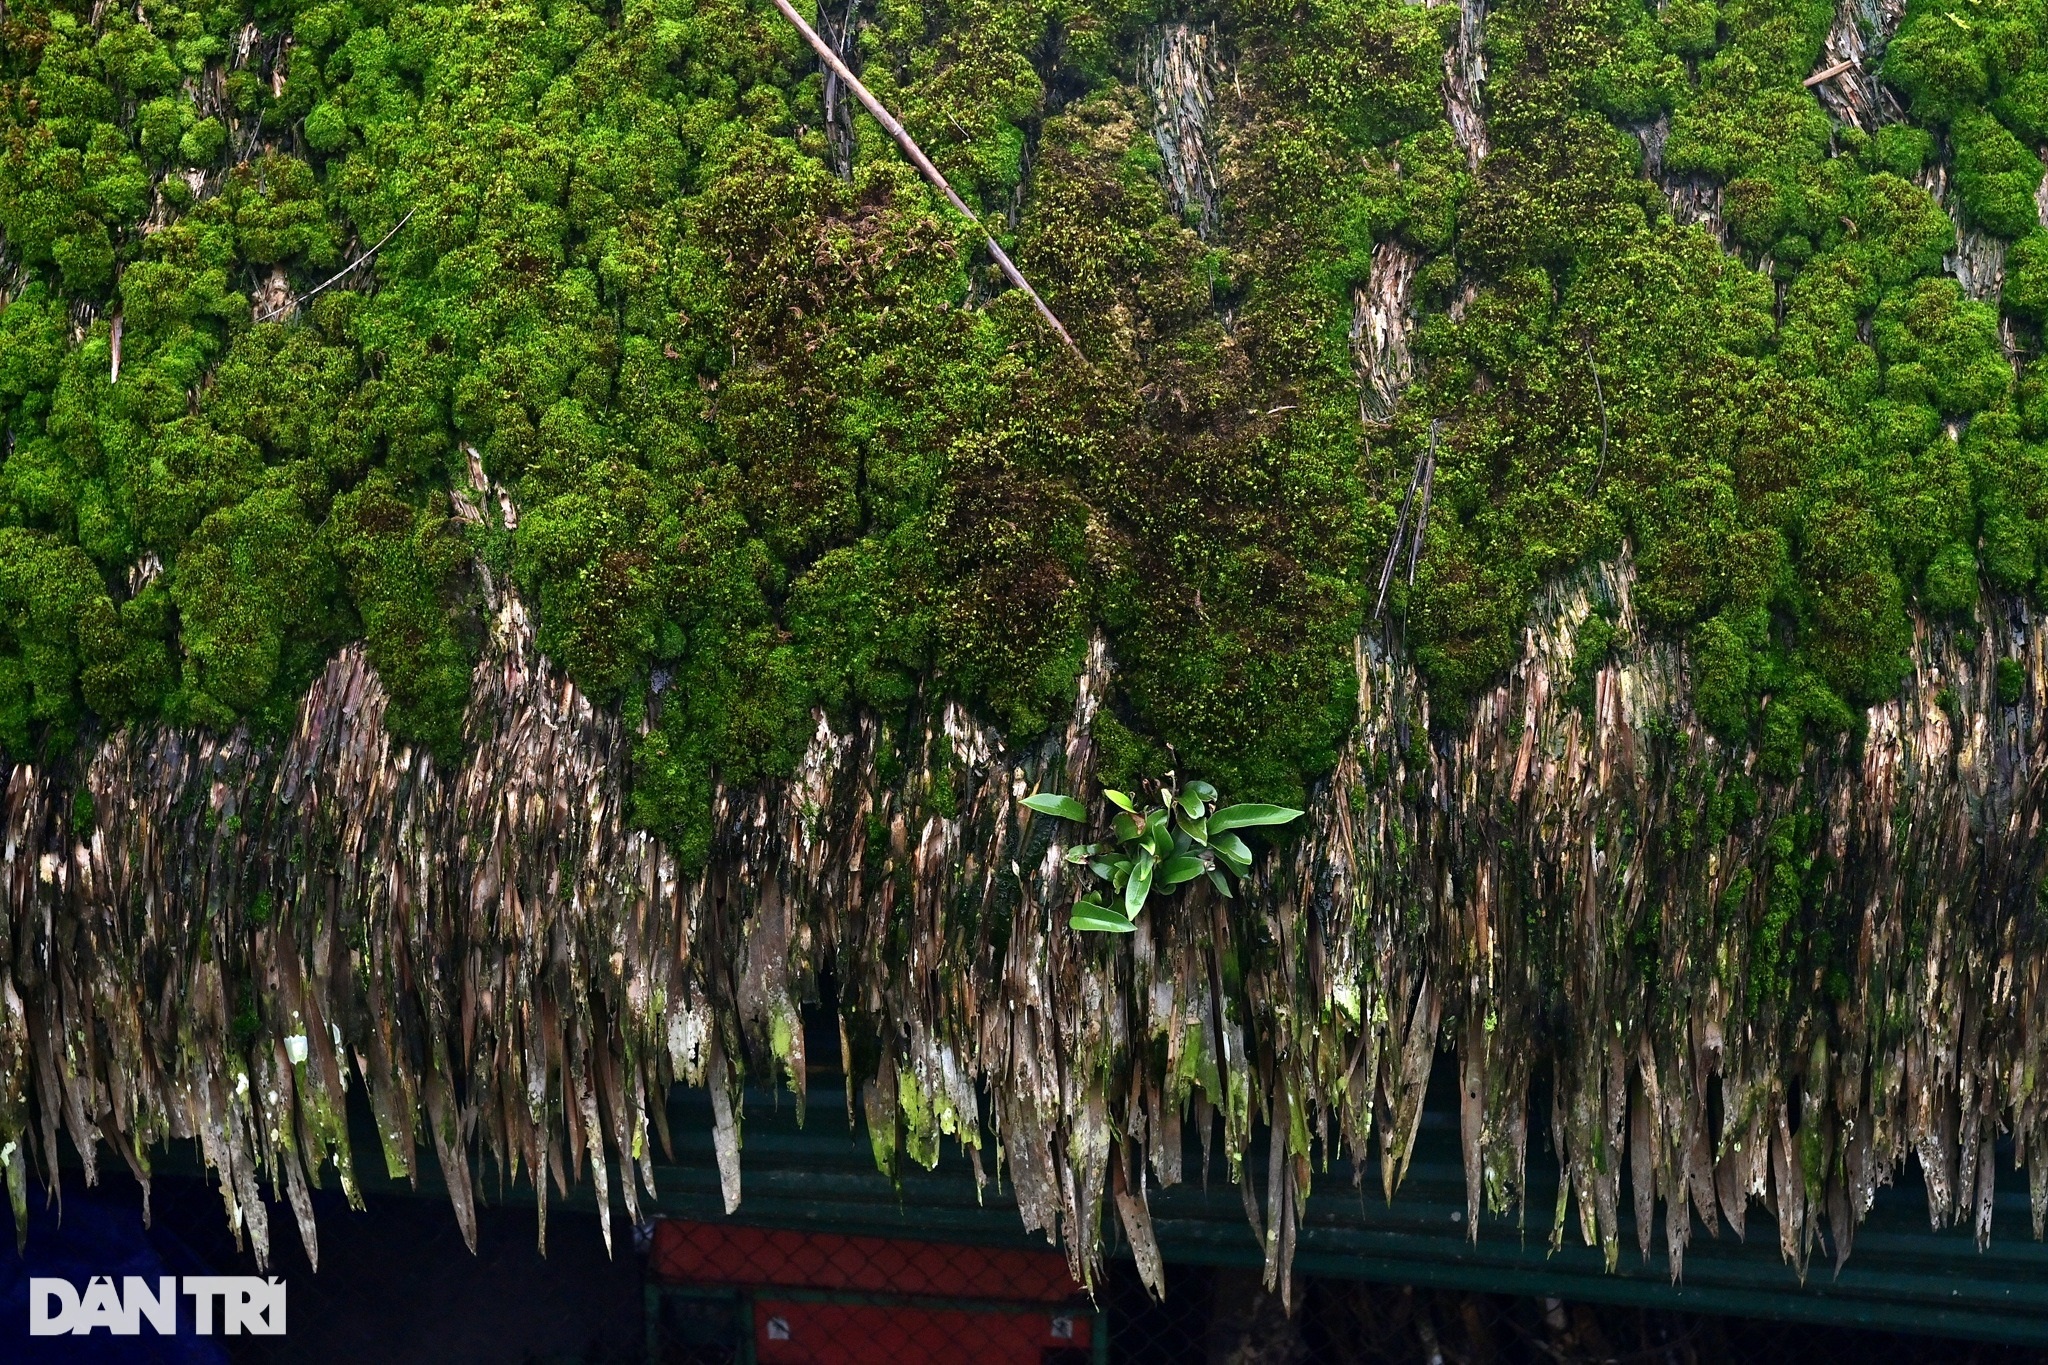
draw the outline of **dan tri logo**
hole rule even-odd
[[[67,1279],[34,1277],[30,1280],[29,1329],[31,1336],[88,1335],[103,1328],[116,1337],[140,1335],[144,1321],[159,1335],[176,1335],[181,1295],[194,1300],[194,1324],[198,1335],[215,1335],[217,1319],[222,1334],[284,1335],[286,1319],[286,1286],[278,1277],[218,1276],[157,1276],[154,1285],[146,1277],[126,1276],[118,1288],[109,1276],[95,1276],[82,1292]]]

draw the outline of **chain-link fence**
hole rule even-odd
[[[1252,1268],[1175,1265],[1172,1291],[1163,1303],[1148,1296],[1128,1262],[1113,1262],[1093,1298],[1074,1286],[1060,1254],[905,1239],[748,1228],[721,1223],[662,1220],[648,1245],[648,1359],[656,1365],[1241,1365],[1766,1365],[1933,1364],[2004,1365],[2048,1361],[2048,1352],[2020,1347],[1666,1310],[1307,1276],[1296,1278],[1289,1312]]]

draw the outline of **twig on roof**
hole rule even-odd
[[[1082,352],[1069,333],[964,201],[913,140],[906,129],[859,80],[836,51],[828,45],[787,0],[773,0],[776,7],[790,23],[796,27],[824,63],[894,139],[910,161],[959,213],[981,230],[995,262],[1007,280],[1030,298],[1041,316],[1078,358]]]
[[[264,115],[266,110],[259,108],[252,130],[248,139],[237,159],[237,165],[245,164],[256,148],[261,135]]]
[[[839,78],[836,72],[828,68],[825,74],[824,99],[825,121],[829,140],[832,145],[835,171],[842,180],[851,179],[851,161],[852,130],[850,118],[841,121]],[[843,57],[850,51],[856,25],[859,0],[849,0],[844,21],[834,29],[824,0],[819,1],[819,22],[831,39],[832,47]]]
[[[368,261],[409,221],[417,209],[409,209],[405,215],[372,247],[315,288],[284,303],[255,319],[258,322],[268,321],[292,309],[299,308]]]
[[[1405,538],[1409,541],[1407,584],[1412,589],[1428,519],[1433,490],[1435,454],[1441,421],[1437,419],[1431,423],[1429,444],[1424,456],[1419,460],[1402,504],[1395,531],[1380,577],[1374,615],[1374,620],[1381,619],[1394,571]],[[1419,488],[1423,497],[1412,540],[1408,538],[1409,514]]]
[[[1439,422],[1432,421],[1431,434],[1423,472],[1422,497],[1415,532],[1410,544],[1407,572],[1407,586],[1413,590],[1419,556],[1425,540],[1432,502],[1435,455]]]
[[[1406,531],[1409,512],[1422,478],[1422,463],[1418,462],[1400,510],[1394,534],[1380,576],[1374,615],[1375,621],[1381,617],[1402,542]]]
[[[1857,64],[1854,58],[1841,61],[1804,79],[1803,85],[1809,88],[1817,86],[1854,68]]]

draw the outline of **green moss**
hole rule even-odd
[[[362,625],[368,654],[390,696],[385,722],[397,738],[419,741],[444,761],[454,758],[461,745],[461,716],[469,695],[474,641],[464,639],[471,549],[436,505],[417,509],[402,499],[381,472],[335,500],[328,525],[346,592]]]
[[[931,557],[928,527],[921,522],[902,527],[884,539],[865,539],[826,553],[792,585],[784,616],[793,643],[817,688],[819,702],[841,726],[847,724],[856,707],[900,718],[916,694],[919,676],[929,667],[932,651],[932,622],[928,600],[939,572]]]
[[[1744,630],[1745,622],[1724,612],[1702,623],[1691,635],[1688,659],[1694,706],[1707,726],[1724,739],[1736,742],[1746,739],[1756,708],[1755,666],[1753,659],[1757,643],[1754,630]]]
[[[1096,746],[1096,776],[1104,786],[1126,791],[1136,791],[1149,778],[1170,768],[1171,758],[1154,743],[1132,729],[1105,708],[1097,711],[1091,726],[1091,733]]]
[[[76,547],[39,532],[11,527],[0,528],[0,746],[15,754],[30,754],[32,735],[47,730],[58,745],[67,744],[81,717],[80,677],[94,645],[102,643],[84,629],[88,621],[98,624],[105,614],[93,610],[105,602],[106,590],[90,560]]]
[[[1885,79],[1904,93],[1914,116],[1939,125],[1981,103],[1990,93],[1991,81],[1982,47],[1984,16],[1974,15],[1968,21],[1949,15],[1944,6],[1920,1],[1909,5],[1906,16],[1886,49],[1883,67]]]
[[[639,680],[662,641],[666,610],[679,585],[667,552],[683,537],[682,523],[645,472],[618,461],[598,459],[579,472],[572,489],[531,507],[523,518],[517,542],[518,577],[538,608],[540,647],[559,660],[598,700],[616,702]],[[729,522],[704,528],[714,553],[730,550],[741,529]]]
[[[1956,187],[1968,221],[1986,231],[2011,239],[2039,229],[2035,197],[2044,173],[2041,159],[1988,112],[1979,109],[1959,113],[1951,127]]]
[[[955,819],[959,813],[959,801],[955,778],[955,758],[950,742],[941,736],[932,760],[931,774],[927,797],[931,810],[942,819]]]
[[[1902,180],[1911,181],[1937,153],[1935,139],[1927,130],[1908,123],[1885,124],[1873,134],[1863,160],[1871,171],[1887,173]]]
[[[1758,794],[1754,784],[1739,772],[1730,776],[1710,796],[1708,806],[1708,832],[1716,843],[1726,839],[1735,828],[1754,817],[1759,807]],[[1747,876],[1746,868],[1737,877]]]
[[[1708,55],[1717,44],[1720,18],[1719,7],[1711,0],[1672,0],[1659,15],[1663,47],[1674,54],[1683,57],[1698,58]]]
[[[2048,570],[2048,382],[2037,364],[2014,386],[1996,311],[1941,277],[1957,226],[1913,179],[1946,157],[1965,225],[2013,238],[2003,305],[2027,351],[2048,314],[2048,241],[2031,219],[2048,93],[2035,0],[1958,14],[1914,0],[1883,66],[1913,117],[1868,136],[1834,127],[1805,85],[1835,14],[1825,0],[1506,1],[1486,16],[1488,156],[1474,168],[1443,112],[1442,77],[1457,10],[1369,0],[1232,9],[1213,129],[1222,216],[1200,237],[1166,196],[1147,103],[1130,83],[1156,14],[1128,4],[887,0],[860,30],[862,69],[1034,280],[1090,359],[1076,367],[867,116],[855,116],[852,175],[835,174],[815,65],[776,13],[754,0],[457,3],[106,14],[97,32],[61,7],[11,7],[1,44],[0,231],[27,278],[0,312],[0,745],[21,752],[134,717],[276,724],[334,648],[360,637],[389,689],[394,733],[452,757],[477,636],[466,559],[475,550],[527,595],[546,649],[591,696],[648,725],[633,747],[634,818],[702,858],[715,788],[787,771],[816,725],[869,713],[900,737],[918,706],[956,697],[1019,740],[1061,724],[1095,636],[1118,664],[1094,727],[1104,773],[1129,781],[1169,768],[1284,801],[1331,765],[1353,718],[1351,651],[1406,482],[1436,431],[1435,505],[1412,592],[1401,578],[1390,609],[1447,726],[1513,662],[1536,590],[1589,559],[1634,552],[1642,630],[1684,641],[1704,722],[1781,778],[1897,685],[1911,640],[1907,606],[1966,613],[1980,583],[2039,594]],[[1352,300],[1389,242],[1416,251],[1419,379],[1387,426],[1360,431]],[[1717,184],[1734,250],[1675,222],[1636,131],[1664,118],[1663,173]],[[474,448],[523,509],[519,527],[454,534],[443,509]],[[194,103],[227,32],[248,19],[293,36],[278,71],[221,71],[224,108]],[[255,324],[251,290],[301,295],[389,233],[377,257],[304,308]],[[1582,705],[1606,621],[1587,626],[1569,690]],[[166,572],[125,596],[141,554]]]
[[[334,104],[324,102],[317,105],[307,113],[302,126],[307,145],[317,152],[329,155],[340,150],[347,144],[348,130],[345,116]]]
[[[199,120],[183,132],[178,144],[178,156],[186,165],[198,167],[209,166],[221,156],[227,145],[227,131],[218,119],[209,117]]]
[[[1750,948],[1750,1009],[1787,1005],[1795,984],[1795,969],[1806,948],[1810,921],[1814,918],[1824,865],[1813,849],[1817,822],[1809,812],[1778,819],[1767,841],[1768,866],[1760,915],[1756,916]]]
[[[1979,595],[1979,569],[1976,555],[1967,544],[1952,541],[1928,564],[1921,592],[1921,602],[1931,610],[1952,615],[1966,613],[1976,605]]]
[[[2048,558],[2048,448],[2024,440],[2019,421],[2009,413],[1986,414],[1973,423],[1965,444],[1979,509],[1980,557],[1986,579],[2005,591],[2026,591],[2036,584],[2039,568]]]
[[[2026,668],[2018,659],[2003,658],[1998,661],[1996,673],[1996,694],[2001,704],[2009,706],[2016,704],[2024,694],[2027,681]]]
[[[1721,7],[1725,43],[1699,64],[1697,88],[1679,91],[1665,160],[1674,170],[1700,171],[1732,181],[1749,180],[1793,199],[1793,213],[1804,192],[1795,168],[1821,159],[1831,135],[1827,118],[1815,100],[1801,97],[1800,81],[1813,68],[1834,13],[1825,0],[1733,0]]]
[[[2007,254],[2003,304],[2009,313],[2037,324],[2048,320],[2048,232],[2035,229],[2021,237]]]
[[[1619,628],[1610,616],[1596,611],[1581,624],[1574,642],[1574,650],[1566,685],[1561,695],[1564,706],[1583,711],[1591,710],[1596,676],[1609,660],[1621,640]]]
[[[1767,697],[1758,744],[1759,768],[1766,775],[1784,782],[1798,777],[1810,740],[1855,729],[1856,718],[1843,701],[1818,678],[1809,673],[1794,672]]]
[[[167,703],[173,715],[224,729],[245,713],[254,713],[272,725],[282,725],[335,644],[341,624],[335,614],[336,566],[297,494],[286,487],[263,488],[205,518],[182,548],[171,574],[171,595],[180,617],[180,683]]]

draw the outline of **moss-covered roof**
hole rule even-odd
[[[2037,5],[1911,6],[1895,36],[1819,3],[1450,7],[1248,4],[1176,24],[1117,5],[856,7],[846,50],[1072,326],[1088,361],[1065,357],[878,127],[824,81],[798,36],[766,5],[673,2],[612,9],[575,4],[13,7],[5,30],[5,371],[0,377],[0,745],[24,755],[96,719],[278,724],[337,645],[363,637],[394,695],[393,728],[449,756],[477,636],[458,538],[438,500],[473,446],[528,510],[522,531],[490,549],[536,600],[545,644],[593,696],[654,719],[635,749],[638,818],[701,854],[713,773],[735,782],[789,769],[819,707],[897,715],[925,676],[1020,734],[1063,712],[1089,631],[1105,631],[1124,667],[1104,731],[1135,773],[1172,752],[1229,788],[1282,797],[1329,769],[1350,715],[1343,663],[1427,424],[1441,424],[1438,507],[1414,591],[1395,598],[1445,715],[1501,674],[1538,583],[1627,539],[1641,556],[1648,623],[1695,644],[1718,731],[1755,737],[1777,769],[1901,678],[1908,602],[1967,612],[1974,568],[2008,591],[2037,591],[2048,500],[2030,357],[2048,253],[2034,210],[2048,73]],[[1418,383],[1384,425],[1360,428],[1352,320],[1390,251],[1412,255],[1393,304]],[[1980,238],[2008,268],[1959,285],[1943,265]],[[1850,38],[1862,64],[1808,88]]]
[[[304,1179],[345,1144],[335,1105],[350,1059],[379,1097],[394,1164],[427,1132],[466,1173],[471,1142],[512,1167],[645,1151],[645,1090],[790,1066],[792,1002],[838,971],[852,1057],[919,1158],[991,1087],[1028,1212],[1089,1260],[1108,1207],[1142,1240],[1142,1133],[1214,1113],[1234,1155],[1262,1122],[1288,1131],[1263,1220],[1277,1266],[1316,1152],[1385,1132],[1392,1186],[1440,1038],[1472,1067],[1466,1155],[1473,1201],[1516,1199],[1534,1059],[1558,1068],[1556,1127],[1585,1236],[1615,1253],[1623,1141],[1641,1200],[1730,1218],[1768,1188],[1794,1261],[1912,1146],[1940,1217],[1969,1216],[1983,1125],[2048,1135],[2033,1097],[2030,950],[2038,923],[2043,591],[2048,582],[2048,240],[2039,206],[2048,118],[2048,20],[2033,0],[1345,3],[1165,11],[1083,3],[889,3],[821,12],[819,25],[993,231],[1079,345],[1074,355],[770,5],[703,0],[108,6],[10,5],[0,23],[0,768],[6,780],[8,954],[24,1004],[0,1032],[0,1136],[104,1127],[136,1160],[163,1131],[214,1133],[234,1181]],[[1071,891],[1012,787],[1134,783],[1168,769],[1311,811],[1243,907],[1162,925],[1150,948],[1079,947],[1055,916]],[[1373,622],[1380,569],[1420,465],[1433,494],[1420,552]],[[1028,1006],[1050,1032],[994,1038],[986,1020]],[[285,1098],[243,1102],[211,1088],[269,1075]]]

